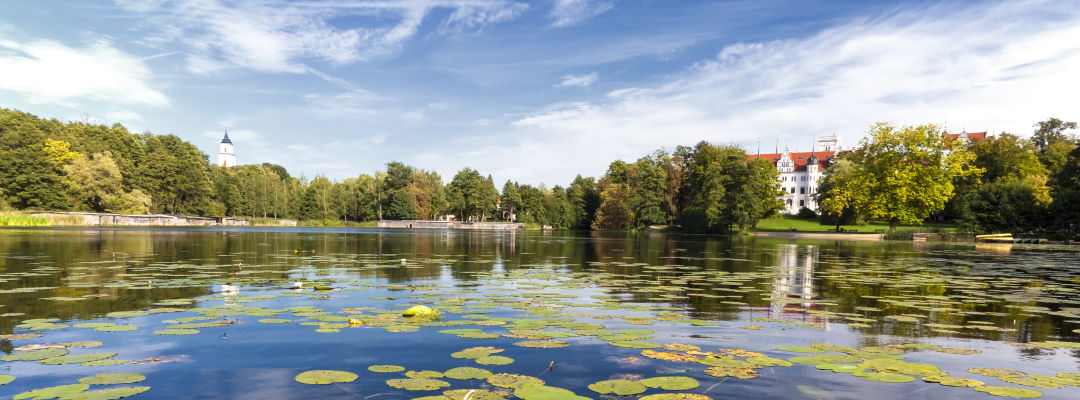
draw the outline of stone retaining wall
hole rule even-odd
[[[452,229],[475,230],[524,230],[526,226],[522,223],[494,222],[473,222],[451,221],[404,220],[383,220],[378,223],[379,228],[423,229]]]
[[[73,216],[83,218],[80,225],[99,226],[247,226],[251,223],[245,219],[167,215],[158,214],[152,215],[120,214],[72,212],[36,212],[29,215],[40,216],[48,218],[58,216]]]

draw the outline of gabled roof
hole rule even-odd
[[[973,141],[982,140],[987,138],[987,132],[964,132],[960,133],[952,134],[947,133],[946,136],[948,139],[953,140],[958,139],[961,135],[965,135],[968,139]]]
[[[823,170],[828,167],[828,160],[836,155],[836,151],[817,151],[813,152],[788,152],[793,163],[794,171],[805,171],[811,156],[816,157],[819,169]],[[754,160],[760,158],[768,160],[775,165],[781,158],[784,153],[770,153],[766,154],[752,154],[748,156],[748,160]]]

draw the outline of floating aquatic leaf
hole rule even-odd
[[[419,379],[422,378],[440,378],[444,377],[444,373],[437,371],[409,371],[406,373],[406,377]]]
[[[722,378],[725,377],[734,377],[740,379],[751,379],[759,377],[758,372],[754,369],[748,368],[726,367],[715,366],[707,368],[704,372],[710,376]]]
[[[194,329],[165,329],[163,330],[157,330],[153,331],[153,334],[160,335],[186,335],[197,334],[201,331]]]
[[[938,383],[944,386],[959,387],[975,387],[984,385],[984,382],[971,379],[942,376],[926,376],[921,379],[927,382]]]
[[[537,385],[530,385],[515,389],[514,394],[515,396],[525,400],[592,400],[586,397],[579,396],[569,390],[560,388]]]
[[[107,373],[79,379],[79,382],[92,385],[121,384],[141,382],[147,378],[141,374],[123,373]]]
[[[700,394],[678,393],[662,393],[660,394],[653,394],[642,397],[638,400],[712,400],[712,398],[708,396]]]
[[[720,358],[708,357],[697,360],[698,363],[710,366],[736,368],[759,368],[762,366],[749,362],[740,360],[725,358]]]
[[[440,313],[438,311],[429,307],[421,305],[411,307],[403,312],[402,311],[402,316],[407,317],[433,317],[438,315]]]
[[[64,348],[53,348],[51,349],[35,350],[10,354],[0,358],[0,360],[7,361],[36,361],[65,355],[70,352]]]
[[[1035,398],[1042,397],[1043,393],[1042,392],[1030,389],[1010,387],[981,385],[974,388],[974,390],[997,396],[1015,398]]]
[[[786,360],[779,359],[768,357],[751,357],[746,359],[746,361],[755,364],[763,366],[773,366],[788,367],[792,366],[792,363]]]
[[[494,386],[505,388],[514,389],[528,385],[543,385],[544,381],[535,377],[506,373],[499,373],[487,378],[488,383]]]
[[[822,353],[826,351],[824,350],[813,347],[793,346],[784,346],[782,347],[777,347],[778,350],[793,352],[802,353]]]
[[[1019,371],[1002,369],[994,368],[971,368],[966,371],[970,373],[994,377],[1022,376],[1027,375],[1024,373]]]
[[[321,384],[344,383],[352,382],[358,378],[358,375],[347,371],[327,370],[313,370],[311,371],[306,371],[299,374],[294,378],[297,382],[308,384]]]
[[[509,393],[498,391],[479,389],[460,389],[456,390],[451,390],[443,392],[442,398],[452,400],[500,400],[505,398]]]
[[[369,371],[381,373],[387,373],[400,372],[405,370],[406,368],[402,366],[392,365],[373,365],[368,367]]]
[[[883,372],[856,372],[852,374],[854,375],[870,381],[890,383],[902,383],[914,381],[917,378],[907,375]]]
[[[50,365],[57,365],[83,363],[97,361],[113,357],[118,354],[114,352],[103,352],[101,353],[73,354],[40,360],[39,363]]]
[[[50,399],[74,394],[82,392],[88,389],[90,385],[81,383],[79,384],[74,384],[55,386],[32,390],[17,394],[12,398],[13,400],[32,399]]]
[[[673,377],[657,377],[641,380],[640,383],[651,388],[658,388],[666,390],[688,390],[696,388],[700,386],[700,383],[694,378],[682,376],[675,376]]]
[[[1,374],[0,375],[0,385],[4,385],[13,381],[17,378],[16,377],[11,375]]]
[[[421,391],[436,390],[445,387],[449,387],[451,383],[435,379],[420,378],[418,379],[395,379],[387,380],[386,384],[392,387],[412,391]]]
[[[502,352],[505,350],[492,347],[472,347],[451,354],[451,357],[455,358],[476,359],[498,353]]]
[[[101,332],[122,332],[133,331],[139,329],[139,326],[127,325],[116,325],[112,326],[107,326],[95,328],[93,330]]]
[[[107,359],[95,361],[85,362],[80,365],[84,366],[106,366],[122,364],[133,363],[134,362],[130,360],[116,359]]]
[[[61,400],[113,400],[131,396],[145,392],[152,388],[148,386],[140,386],[136,387],[127,387],[104,389],[83,392],[65,396],[58,398]]]
[[[493,375],[493,373],[485,369],[470,367],[458,367],[445,371],[444,375],[448,378],[461,380],[472,379],[485,379]]]
[[[611,341],[613,342],[608,342],[608,344],[619,347],[634,348],[658,348],[663,346],[654,343],[639,341]]]
[[[475,362],[482,365],[505,365],[513,363],[514,361],[512,358],[503,356],[486,356],[479,358],[475,359]]]
[[[564,341],[554,340],[530,340],[528,341],[514,342],[514,346],[533,348],[553,348],[566,347],[570,344]]]
[[[624,379],[619,379],[615,380],[607,380],[598,382],[588,385],[589,389],[601,394],[615,394],[620,396],[624,396],[638,394],[647,390],[646,386],[638,382]]]
[[[267,318],[265,319],[260,319],[257,321],[261,323],[272,324],[276,324],[289,323],[293,321],[288,319],[271,318]]]

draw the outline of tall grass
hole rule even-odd
[[[24,213],[14,212],[0,212],[0,226],[48,226],[53,224],[50,218],[42,216],[32,216]]]

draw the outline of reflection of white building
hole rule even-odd
[[[759,154],[749,156],[751,160],[761,158],[773,162],[779,172],[781,188],[785,193],[780,198],[784,203],[783,213],[790,214],[796,214],[802,206],[813,210],[817,210],[816,197],[818,183],[825,171],[840,148],[838,135],[820,137],[811,152],[791,152],[787,150],[781,153]]]
[[[779,276],[775,278],[773,285],[772,298],[792,298],[810,300],[815,297],[814,276],[819,250],[816,245],[781,244],[778,249],[777,258],[778,269],[776,272]],[[780,318],[784,313],[784,308],[792,303],[778,301],[770,303],[770,318]],[[812,308],[813,302],[799,303],[803,308]]]

